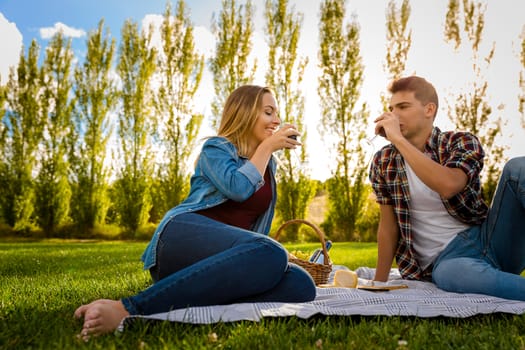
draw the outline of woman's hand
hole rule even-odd
[[[301,135],[296,129],[294,125],[289,124],[285,124],[273,134],[262,141],[258,146],[256,150],[250,159],[250,160],[256,167],[263,176],[272,153],[283,148],[294,149],[302,144],[292,137],[299,137]]]
[[[297,139],[300,135],[294,125],[290,124],[285,124],[271,136],[264,140],[260,145],[261,146],[270,148],[272,152],[286,148],[290,149],[294,149],[298,146],[303,145]]]

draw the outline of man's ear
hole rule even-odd
[[[437,110],[436,112],[437,107],[435,103],[431,102],[430,102],[425,105],[425,114],[430,117],[434,118],[436,114]]]

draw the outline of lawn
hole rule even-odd
[[[122,334],[101,336],[85,343],[75,338],[82,324],[72,316],[76,307],[97,298],[119,298],[136,292],[149,285],[149,275],[141,269],[139,258],[146,244],[142,242],[82,242],[49,240],[40,242],[0,242],[0,349],[69,349],[73,348],[100,349],[445,349],[525,349],[525,317],[502,314],[479,316],[467,319],[392,317],[317,317],[306,320],[295,318],[265,319],[261,322],[242,322],[207,325],[194,325],[163,322],[135,325]],[[335,243],[331,251],[332,260],[337,264],[344,264],[351,268],[374,265],[376,246],[372,243]],[[291,250],[296,249],[310,251],[316,248],[318,244],[286,245]]]

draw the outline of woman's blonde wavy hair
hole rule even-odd
[[[249,157],[249,143],[248,141],[262,106],[262,97],[265,93],[269,93],[273,94],[273,92],[269,87],[265,87],[254,85],[243,85],[234,90],[229,96],[224,107],[218,132],[218,136],[221,136],[227,139],[237,147],[240,156]]]

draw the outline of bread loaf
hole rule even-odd
[[[334,276],[334,286],[338,287],[355,288],[357,287],[358,282],[358,278],[357,274],[353,271],[347,270],[336,270]]]

